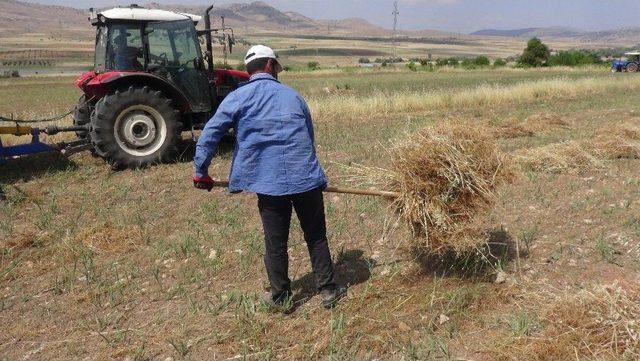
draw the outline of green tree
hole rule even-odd
[[[546,66],[548,61],[550,57],[550,51],[547,45],[546,45],[538,38],[534,37],[528,41],[527,46],[524,51],[519,60],[519,63],[526,66],[534,66],[532,67]]]
[[[308,62],[307,67],[311,70],[316,70],[320,69],[320,67],[319,63],[315,61],[310,61],[312,62]]]

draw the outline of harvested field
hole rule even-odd
[[[333,185],[347,185],[355,165],[386,170],[383,175],[405,189],[432,189],[394,176],[430,170],[436,152],[409,152],[421,143],[402,142],[425,134],[420,129],[448,129],[456,134],[455,150],[466,144],[460,139],[480,139],[485,148],[464,154],[502,154],[520,176],[498,187],[473,181],[470,189],[491,189],[491,202],[480,201],[475,211],[483,226],[462,232],[461,240],[483,229],[481,237],[468,237],[469,241],[484,242],[490,233],[495,244],[514,244],[507,258],[497,253],[488,267],[473,268],[457,257],[416,257],[413,228],[400,220],[386,199],[337,195],[325,196],[330,243],[339,281],[351,285],[346,300],[332,312],[322,309],[312,280],[305,241],[294,220],[289,239],[290,271],[298,306],[292,314],[271,313],[261,299],[265,284],[262,232],[254,195],[198,192],[191,185],[192,163],[188,156],[178,162],[134,171],[113,172],[102,161],[86,153],[67,159],[53,154],[13,160],[0,168],[0,182],[8,199],[0,203],[0,355],[8,359],[58,360],[77,359],[319,359],[612,360],[637,359],[637,309],[640,279],[640,160],[634,153],[640,109],[636,95],[640,80],[634,73],[612,78],[603,68],[567,70],[565,78],[555,69],[416,73],[401,69],[373,71],[336,69],[283,75],[283,81],[301,91],[313,108],[318,154]],[[23,117],[46,116],[66,111],[78,98],[71,78],[30,78],[0,81],[0,113]],[[211,169],[212,175],[225,179],[231,161],[230,144],[222,147]],[[462,176],[476,171],[485,182],[496,163],[488,162],[484,168],[463,168]],[[462,213],[456,202],[441,204],[445,212]],[[4,144],[24,142],[29,138],[1,136]],[[391,144],[397,144],[407,158],[395,158]],[[194,149],[185,132],[185,155]],[[475,158],[469,165],[498,156]]]

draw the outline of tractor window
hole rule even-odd
[[[111,25],[109,37],[107,63],[107,67],[112,70],[143,70],[144,58],[143,46],[140,27],[138,25],[124,24]]]
[[[176,21],[153,23],[148,25],[148,30],[149,56],[150,65],[154,65],[166,68],[184,68],[195,69],[197,60],[201,57],[199,45],[193,24],[189,19],[182,21]]]
[[[94,63],[94,67],[95,71],[100,72],[104,71],[106,68],[106,59],[108,36],[108,30],[106,26],[102,26],[98,28],[96,39],[95,55]]]

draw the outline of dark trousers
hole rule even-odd
[[[334,273],[330,252],[326,235],[326,225],[322,189],[318,188],[307,192],[293,195],[273,196],[258,194],[258,205],[263,225],[265,240],[265,253],[264,260],[271,288],[271,292],[274,299],[290,291],[290,281],[288,273],[288,241],[292,212],[294,208],[299,220],[310,256],[313,270],[319,290],[335,288]]]

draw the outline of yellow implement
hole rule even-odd
[[[21,126],[16,124],[15,126],[1,126],[0,129],[0,134],[13,135],[17,136],[30,135],[32,132],[33,127],[25,126]]]

